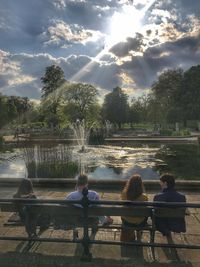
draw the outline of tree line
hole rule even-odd
[[[107,120],[120,129],[126,124],[133,125],[139,123],[148,123],[164,125],[171,124],[178,122],[187,126],[187,120],[200,120],[200,65],[193,66],[184,72],[181,68],[175,69],[169,69],[161,73],[156,81],[152,84],[151,89],[149,94],[144,94],[137,98],[129,99],[120,87],[116,87],[109,93],[105,95],[102,105],[98,101],[98,91],[96,87],[90,84],[69,82],[65,79],[63,70],[58,66],[52,65],[47,67],[44,74],[41,78],[42,86],[42,94],[40,104],[38,105],[31,104],[28,98],[22,98],[14,96],[7,97],[0,94],[0,118],[1,126],[7,122],[26,114],[23,118],[24,122],[43,123],[49,126],[59,126],[64,127],[78,119],[80,120],[84,119],[89,125],[95,122],[101,125]]]

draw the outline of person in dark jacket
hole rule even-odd
[[[162,191],[161,193],[155,195],[153,200],[155,201],[162,202],[181,202],[186,203],[186,196],[176,191],[174,187],[175,187],[175,179],[173,175],[169,173],[166,173],[162,175],[160,179],[160,183]],[[186,232],[186,229],[185,218],[156,218],[155,222],[156,226],[156,229],[161,232],[164,236],[170,237],[172,232],[180,233],[181,232]]]
[[[48,229],[50,223],[50,219],[48,214],[39,214],[35,217],[27,217],[27,206],[20,205],[16,204],[16,205],[20,219],[25,226],[27,232],[29,236],[29,237],[33,237],[37,236],[36,232],[36,228],[38,224],[40,227],[40,232],[44,231],[44,230]],[[37,199],[37,197],[35,193],[34,193],[32,181],[29,179],[25,178],[21,180],[19,187],[17,191],[13,196],[13,198],[22,199]]]

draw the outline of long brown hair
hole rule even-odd
[[[125,188],[124,186],[123,192],[125,195],[127,199],[132,201],[138,198],[144,192],[144,188],[142,180],[140,175],[138,174],[133,174],[126,183]]]
[[[14,197],[21,197],[23,195],[27,195],[33,193],[33,187],[32,183],[30,179],[24,179],[26,178],[22,179],[16,194],[15,193]]]

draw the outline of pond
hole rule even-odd
[[[84,151],[80,151],[80,147],[72,147],[74,161],[78,162],[79,170],[88,173],[89,178],[98,179],[127,179],[132,173],[139,173],[146,180],[158,179],[160,174],[166,171],[173,172],[178,179],[195,180],[200,180],[200,157],[199,146],[195,144],[176,145],[152,144],[135,144],[135,145],[120,147],[122,146],[88,146]],[[0,177],[12,178],[27,177],[28,175],[22,149],[16,149],[0,154]],[[57,148],[61,147],[64,145],[58,145]]]

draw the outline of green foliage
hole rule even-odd
[[[198,66],[193,66],[188,70],[184,73],[183,82],[182,93],[180,101],[182,107],[184,119],[187,120],[199,120],[200,118],[200,104],[199,106],[200,100],[200,65],[196,65]]]
[[[4,126],[7,122],[8,118],[8,112],[7,101],[7,97],[4,96],[0,94],[0,128]]]
[[[98,93],[97,89],[93,86],[89,84],[79,83],[74,83],[70,84],[65,85],[65,91],[64,95],[66,100],[67,100],[67,103],[64,110],[70,121],[73,122],[77,120],[78,119],[82,120],[83,119],[87,121],[90,116],[91,119],[91,115],[93,108],[93,107],[97,105],[97,97]]]
[[[41,78],[42,84],[43,82],[42,94],[42,98],[46,98],[47,96],[55,91],[61,86],[62,86],[65,81],[64,76],[64,72],[61,67],[54,65],[50,65],[52,66],[47,67],[45,71],[45,75],[42,77]]]
[[[173,132],[173,130],[169,129],[161,129],[160,131],[160,135],[163,136],[171,136]]]
[[[165,71],[159,76],[157,81],[152,85],[152,100],[149,106],[152,114],[152,111],[159,121],[161,123],[168,123],[183,122],[185,127],[186,127],[187,120],[199,120],[200,118],[200,65],[196,65],[198,66],[193,66],[188,70],[184,72],[180,69],[169,70]]]
[[[147,122],[148,120],[148,110],[149,106],[150,96],[148,95],[143,94],[142,96],[136,99],[137,98],[133,98],[131,102],[131,104],[129,110],[129,117],[128,119],[129,123],[134,124],[132,123]]]
[[[185,129],[178,131],[176,131],[172,132],[172,136],[190,136],[191,134],[189,130]]]
[[[68,163],[57,162],[51,163],[43,162],[36,165],[36,163],[35,162],[31,162],[27,165],[28,177],[31,178],[38,178],[36,177],[45,178],[70,178],[75,176],[78,172],[78,164],[74,162],[66,162]]]
[[[24,97],[12,96],[4,96],[0,94],[0,127],[2,127],[10,122],[12,122],[17,119],[19,124],[20,119],[22,121],[23,121],[25,117],[27,112],[30,110],[31,106],[31,104],[28,98]]]
[[[180,121],[181,119],[181,115],[180,104],[179,104],[181,88],[182,88],[183,70],[181,69],[174,69],[170,70],[170,69],[166,71],[165,71],[158,77],[158,81],[157,81],[152,85],[152,89],[154,100],[158,104],[158,108],[160,108],[156,111],[163,115],[162,121],[169,122],[173,121],[176,113],[176,121]]]
[[[72,161],[72,151],[68,146],[62,145],[63,146],[46,147],[40,146],[26,147],[22,150],[24,150],[24,156],[28,174],[28,178],[35,178],[39,177],[50,178],[61,178],[72,177],[78,173],[78,163]]]
[[[128,105],[128,96],[124,93],[120,87],[115,87],[112,92],[106,95],[104,100],[103,107],[103,116],[104,120],[108,120],[113,123],[117,125],[118,125],[119,128],[121,128],[121,125],[127,121],[128,117],[129,106]]]
[[[167,150],[165,147],[161,150],[157,156],[158,158],[163,160],[166,164],[167,166],[167,170],[165,170],[173,173],[177,179],[194,180],[199,180],[200,174],[200,158],[199,149],[197,145],[191,145],[185,144],[187,145],[171,145],[167,146]]]
[[[22,126],[20,127],[27,128],[35,128],[33,129],[37,128],[39,129],[40,128],[46,127],[46,126],[45,122],[41,122],[37,121],[39,122],[32,122],[20,125]]]

